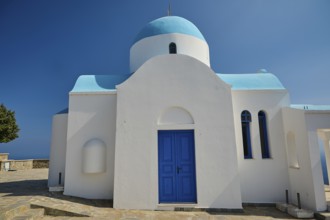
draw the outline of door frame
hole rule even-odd
[[[157,148],[158,154],[157,152],[158,178],[157,176],[158,184],[158,203],[161,204],[197,204],[197,185],[196,164],[196,158],[195,137],[195,129],[191,129],[187,128],[189,129],[161,129],[157,130]],[[177,201],[170,202],[161,202],[160,199],[160,192],[161,194],[160,187],[161,170],[160,167],[160,142],[159,135],[160,137],[160,132],[178,133],[183,132],[191,132],[192,136],[192,153],[193,167],[194,183],[193,181],[194,187],[194,197],[195,197],[194,201],[182,202],[178,201],[179,200],[177,197]],[[175,180],[176,184],[176,192],[178,196],[178,185],[179,185],[177,180]],[[175,153],[175,158],[176,158],[178,154],[176,150]],[[177,175],[174,176],[177,177]],[[173,142],[175,141],[174,139]]]

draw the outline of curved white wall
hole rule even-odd
[[[50,154],[49,171],[48,186],[51,187],[61,185],[65,184],[64,183],[65,170],[66,150],[67,130],[68,114],[58,114],[53,116],[52,129],[52,136]],[[61,184],[59,184],[59,173],[61,173]]]
[[[130,52],[130,69],[131,73],[135,72],[138,68],[148,60],[153,57],[158,55],[169,54],[169,45],[172,41],[176,44],[177,50],[177,54],[182,54],[187,55],[193,57],[202,62],[208,66],[210,66],[209,51],[208,44],[204,41],[195,37],[187,35],[181,34],[163,34],[145,38],[137,42],[131,47]]]

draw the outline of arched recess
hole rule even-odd
[[[95,138],[88,141],[84,144],[83,149],[83,172],[86,173],[101,173],[106,171],[106,145],[102,140],[98,139]]]
[[[288,132],[287,134],[287,138],[288,154],[288,158],[289,166],[293,168],[299,168],[299,166],[297,154],[296,143],[295,136],[293,132]]]
[[[184,108],[178,107],[171,107],[167,109],[161,114],[157,124],[162,125],[182,124],[194,124],[194,120],[190,113],[186,110]]]

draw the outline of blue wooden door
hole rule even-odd
[[[159,170],[159,203],[196,203],[196,188],[195,165],[194,140],[194,135],[193,130],[174,130],[169,131],[158,131],[158,148]]]

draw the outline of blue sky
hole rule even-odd
[[[99,0],[95,1],[73,0],[0,0],[0,102],[16,112],[17,121],[21,129],[19,138],[12,142],[0,145],[0,152],[9,152],[11,158],[47,158],[49,154],[52,115],[66,107],[68,103],[68,93],[72,88],[78,76],[82,74],[129,74],[129,49],[136,35],[143,26],[152,20],[167,15],[168,0],[138,0]],[[330,0],[172,0],[172,14],[183,17],[193,22],[201,31],[210,46],[211,66],[216,73],[251,73],[263,68],[275,74],[290,92],[292,102],[296,104],[330,104]]]

